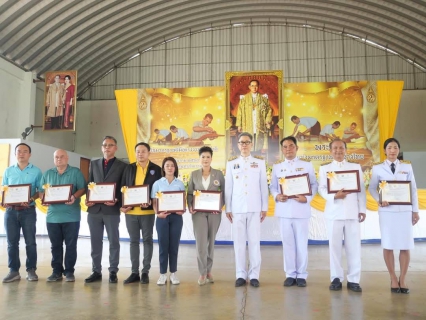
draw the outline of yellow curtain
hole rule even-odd
[[[121,125],[122,130],[126,148],[130,163],[135,162],[136,160],[134,151],[134,147],[137,142],[137,97],[138,93],[137,89],[127,89],[125,90],[116,90],[115,93]]]
[[[386,158],[385,157],[383,146],[385,140],[393,136],[394,131],[398,114],[399,105],[404,83],[403,81],[377,81],[377,97],[379,129],[380,153],[380,157],[382,161]]]

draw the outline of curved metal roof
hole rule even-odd
[[[371,0],[359,1],[337,0],[324,1],[304,0],[238,0],[234,1],[224,0],[108,0],[104,1],[96,0],[52,1],[50,0],[0,1],[0,54],[10,61],[41,76],[48,70],[61,70],[78,69],[80,88],[93,81],[136,53],[178,36],[211,27],[217,27],[239,23],[261,23],[307,25],[356,35],[375,42],[400,54],[422,66],[426,66],[426,0]]]

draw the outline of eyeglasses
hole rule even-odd
[[[239,141],[238,144],[243,145],[248,145],[252,143],[251,141]]]
[[[112,147],[116,145],[114,144],[102,144],[102,147],[107,148],[108,147]]]

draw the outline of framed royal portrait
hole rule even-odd
[[[227,141],[227,148],[233,156],[240,153],[238,147],[238,135],[242,132],[247,132],[253,135],[252,154],[263,156],[269,164],[273,164],[277,160],[281,158],[279,143],[282,134],[282,130],[279,126],[282,112],[281,111],[283,71],[279,70],[272,71],[230,72],[225,72],[227,119],[226,123]]]
[[[77,88],[77,70],[66,70],[64,71],[49,71],[45,73],[45,87],[44,112],[43,131],[75,131]]]

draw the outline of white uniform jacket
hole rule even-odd
[[[369,191],[373,198],[377,201],[379,201],[379,196],[378,187],[380,182],[383,181],[397,180],[398,181],[411,181],[411,191],[412,205],[391,205],[384,207],[379,207],[379,211],[406,211],[419,212],[418,200],[418,196],[416,184],[413,171],[411,164],[405,161],[396,160],[395,173],[392,173],[389,162],[387,160],[379,164],[373,166],[372,172],[372,176],[370,180]]]
[[[231,212],[235,214],[241,213],[268,211],[268,197],[269,195],[267,182],[265,160],[251,156],[246,157],[240,156],[227,162],[226,173],[225,203],[226,207],[226,212]]]
[[[338,220],[359,219],[358,214],[366,212],[366,198],[364,182],[362,170],[359,164],[348,162],[345,160],[341,162],[333,161],[328,164],[321,165],[319,173],[319,186],[318,190],[320,194],[326,201],[325,214],[325,218],[331,220]],[[345,170],[359,170],[360,184],[360,192],[348,194],[344,199],[334,199],[335,193],[328,194],[327,189],[327,172],[347,171]]]
[[[313,197],[317,193],[318,185],[313,167],[311,163],[300,159],[297,157],[292,160],[284,160],[278,164],[274,164],[272,172],[270,191],[275,201],[277,195],[281,193],[279,182],[279,178],[308,173],[312,192],[312,196],[306,196],[307,200],[307,203],[300,203],[293,199],[289,199],[285,202],[276,202],[275,207],[275,216],[285,218],[310,218],[311,214],[311,210],[310,203]]]

